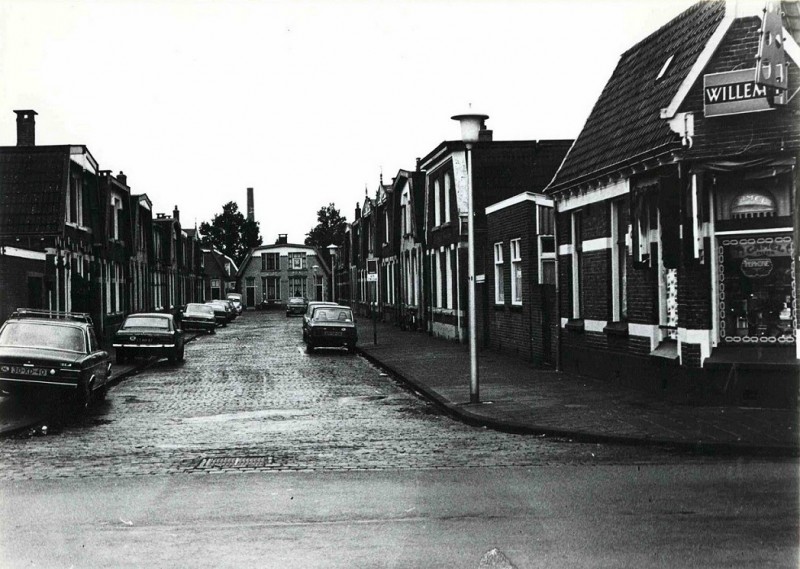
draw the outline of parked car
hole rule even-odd
[[[228,322],[232,321],[234,317],[232,313],[232,308],[228,303],[221,300],[211,300],[206,302],[206,304],[212,306],[217,323],[221,326],[226,326]]]
[[[286,315],[287,317],[293,314],[297,314],[304,315],[308,307],[308,300],[303,297],[290,297],[287,302],[286,307]]]
[[[236,309],[238,314],[241,315],[243,311],[243,307],[242,296],[240,293],[228,293],[226,296],[227,299],[232,301]]]
[[[181,324],[181,328],[186,331],[192,330],[203,331],[210,333],[214,333],[217,325],[213,307],[207,304],[193,303],[189,303],[182,313]]]
[[[226,303],[229,307],[231,311],[232,320],[236,319],[239,315],[240,314],[236,307],[236,306],[233,300],[229,299],[225,298],[227,299],[223,299],[220,301]]]
[[[352,310],[345,306],[318,306],[314,310],[309,322],[306,334],[306,347],[309,354],[319,347],[344,347],[350,352],[354,352],[357,339],[357,331]]]
[[[167,357],[171,363],[184,360],[184,333],[177,325],[173,315],[166,313],[136,313],[128,316],[113,337],[112,345],[115,349],[117,363],[122,364],[128,359],[138,356],[155,357]]]
[[[337,302],[323,301],[312,301],[307,303],[308,305],[305,314],[303,315],[302,328],[302,332],[303,340],[306,341],[306,335],[309,321],[313,313],[314,309],[320,306],[338,306]]]
[[[17,394],[37,388],[49,388],[74,390],[74,399],[79,409],[86,409],[95,398],[105,397],[111,372],[111,362],[109,354],[99,345],[89,314],[57,312],[19,308],[13,313],[0,329],[0,388],[12,394]]]

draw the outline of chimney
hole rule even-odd
[[[491,142],[493,138],[493,131],[486,128],[484,124],[480,130],[478,134],[478,138],[479,142]]]
[[[247,221],[254,221],[254,207],[253,188],[248,186],[247,191]]]
[[[354,220],[357,220],[361,218],[361,211],[360,204],[357,202],[355,210],[355,213]]]
[[[16,110],[14,111],[17,115],[17,146],[23,147],[31,146],[35,146],[35,116],[38,114],[33,110]]]
[[[123,171],[120,171],[118,175],[116,177],[119,182],[127,186],[127,177],[124,173]]]
[[[416,171],[419,172],[421,167],[421,159],[422,158],[418,157],[416,159]]]
[[[278,234],[278,238],[276,242],[276,244],[288,244],[288,234]]]
[[[180,221],[180,213],[177,205],[175,205],[173,212],[173,219],[176,221]]]

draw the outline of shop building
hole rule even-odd
[[[797,166],[800,143],[798,104],[800,49],[780,10],[746,13],[730,2],[700,2],[624,53],[574,145],[547,191],[556,204],[561,359],[564,369],[615,380],[693,402],[713,401],[785,405],[797,401],[798,361],[796,298],[797,270]],[[770,62],[770,72],[756,74]]]

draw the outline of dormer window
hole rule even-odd
[[[674,54],[669,56],[663,65],[656,78],[656,82],[660,80],[664,77],[668,70],[674,57]]]

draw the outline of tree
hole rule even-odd
[[[333,202],[328,205],[319,209],[317,213],[318,219],[317,225],[310,231],[306,235],[305,244],[316,247],[321,252],[327,252],[327,246],[333,244],[339,247],[343,244],[347,223],[346,218],[341,215],[339,210],[335,206]]]
[[[222,213],[215,215],[211,222],[202,222],[199,229],[201,236],[202,245],[209,248],[214,248],[233,259],[237,266],[241,264],[249,250],[262,244],[258,222],[247,220],[243,214],[238,210],[238,205],[232,201],[224,204]]]

